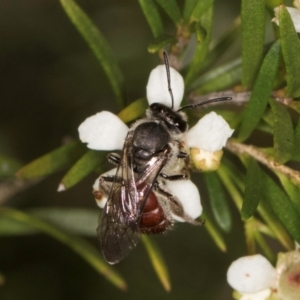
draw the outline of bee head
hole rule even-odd
[[[185,114],[175,111],[172,108],[165,105],[161,103],[154,103],[150,105],[150,108],[151,116],[156,119],[161,120],[165,123],[166,126],[171,130],[179,133],[183,133],[187,131],[188,127]]]

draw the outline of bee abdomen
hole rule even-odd
[[[148,197],[141,217],[140,224],[140,229],[141,233],[150,234],[162,233],[163,232],[169,228],[172,224],[171,223],[167,218],[162,208],[157,199],[156,195],[152,192],[151,191]]]

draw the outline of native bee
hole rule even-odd
[[[203,104],[187,105],[176,111],[173,107],[173,97],[170,80],[170,71],[166,51],[164,56],[168,82],[168,87],[172,103],[171,107],[158,103],[154,103],[147,109],[145,118],[137,121],[131,126],[127,135],[121,155],[113,153],[108,155],[108,160],[117,166],[114,171],[101,175],[94,192],[95,199],[108,198],[100,216],[97,231],[104,257],[111,264],[117,263],[127,256],[132,249],[137,245],[141,234],[162,233],[171,228],[174,222],[174,215],[192,224],[201,224],[185,213],[179,201],[166,186],[164,182],[170,180],[184,180],[189,178],[189,156],[182,143],[182,136],[188,130],[187,117],[181,110],[188,107],[195,107]],[[205,103],[228,100],[228,97],[205,101]]]

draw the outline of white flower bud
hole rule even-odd
[[[300,0],[295,0],[293,3],[293,4],[296,8],[300,9]]]
[[[300,297],[300,254],[299,250],[294,250],[296,251],[292,251],[285,253],[279,253],[276,267],[277,275],[277,287],[278,295],[280,299],[289,300],[298,300]]]
[[[164,104],[167,106],[171,107],[172,103],[170,94],[168,90],[168,86],[166,69],[165,65],[160,65],[151,71],[148,81],[147,86],[147,97],[149,105],[156,102]],[[184,82],[182,76],[174,69],[170,67],[171,86],[173,94],[174,100],[174,110],[178,109],[182,100],[184,92]]]
[[[91,149],[98,150],[120,150],[123,148],[124,142],[128,131],[128,127],[115,115],[107,111],[103,111],[88,118],[80,125],[78,129],[80,138],[83,143],[88,143],[87,147]]]
[[[223,153],[223,151],[221,150],[213,152],[208,151],[201,149],[195,148],[191,148],[190,151],[190,159],[192,167],[198,170],[206,172],[209,171],[214,171],[218,169]]]
[[[198,218],[202,213],[202,208],[200,200],[200,195],[197,186],[190,180],[184,180],[172,181],[168,180],[166,183],[167,188],[171,191],[173,195],[177,197],[181,204],[185,213],[186,214],[194,219]],[[172,215],[175,220],[179,221],[184,222],[184,220],[176,215]]]
[[[300,32],[300,9],[291,7],[286,7],[290,15],[294,25],[297,32]],[[279,11],[280,7],[275,7],[274,10],[275,16],[272,20],[272,22],[275,22],[279,27]],[[296,3],[298,8],[299,2],[295,1],[294,3],[296,7]]]
[[[188,131],[184,137],[187,147],[192,148],[197,148],[212,152],[220,150],[224,147],[226,143],[228,138],[232,135],[233,131],[225,120],[214,112],[211,112],[199,120],[197,124]]]
[[[233,262],[230,266],[227,272],[227,280],[231,287],[241,293],[256,293],[263,290],[273,287],[275,285],[276,277],[276,273],[275,269],[266,258],[259,254],[257,255],[242,257]]]

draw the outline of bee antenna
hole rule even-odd
[[[181,110],[189,108],[195,108],[199,106],[205,105],[210,103],[217,102],[225,101],[230,100],[233,98],[231,97],[224,97],[220,98],[217,98],[204,101],[194,104],[187,105],[182,107],[177,110],[177,112],[181,111]]]
[[[170,69],[168,58],[166,51],[163,51],[164,60],[166,68],[167,76],[168,86],[168,90],[170,94],[171,98],[172,104],[171,108],[173,109],[174,107],[174,99],[172,90],[171,86],[171,82]]]

